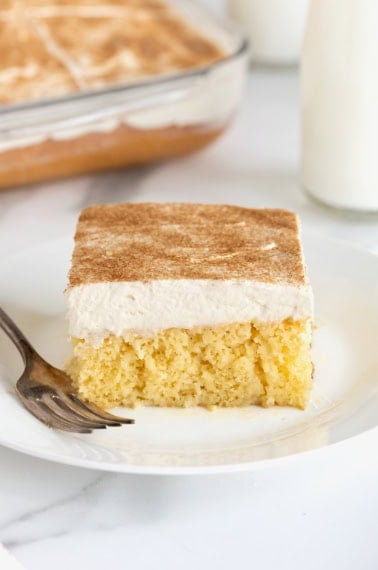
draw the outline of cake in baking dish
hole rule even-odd
[[[0,0],[0,104],[28,101],[112,85],[204,66],[219,60],[225,56],[225,50],[212,39],[193,26],[168,0]]]
[[[3,105],[26,104],[26,111],[8,132],[9,123],[0,138],[0,188],[122,167],[129,167],[147,162],[162,160],[199,150],[219,137],[232,118],[240,98],[245,65],[238,58],[230,58],[236,48],[222,28],[204,24],[196,11],[189,10],[189,3],[166,0],[0,0],[0,114]],[[79,94],[83,100],[88,97],[88,107],[66,106],[66,100]],[[100,107],[94,107],[93,91],[107,94]],[[42,106],[32,116],[28,114],[29,103]],[[52,100],[45,112],[46,100]],[[189,78],[198,71],[200,76]],[[35,116],[41,117],[36,124]]]
[[[193,406],[244,406],[255,404],[264,406],[283,405],[305,408],[308,401],[312,378],[311,345],[313,303],[302,252],[297,215],[288,211],[275,209],[252,209],[222,205],[144,203],[137,204],[97,205],[84,210],[79,217],[67,291],[69,328],[75,354],[68,368],[81,397],[102,407],[143,405],[188,407]]]

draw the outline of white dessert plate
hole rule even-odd
[[[316,326],[313,350],[315,369],[314,387],[309,408],[305,411],[286,408],[263,409],[255,407],[209,411],[202,409],[158,409],[116,410],[122,414],[136,419],[135,425],[98,431],[88,435],[73,435],[49,429],[32,417],[21,405],[14,393],[14,385],[22,369],[21,358],[5,336],[0,333],[0,443],[10,448],[35,456],[62,463],[119,472],[157,474],[185,474],[251,470],[279,463],[296,455],[339,443],[376,428],[378,410],[378,257],[344,244],[309,234],[303,241],[315,295],[316,309]],[[1,261],[0,297],[2,306],[9,312],[39,351],[55,365],[62,366],[70,353],[66,329],[63,291],[72,245],[71,239],[62,239],[23,251]]]

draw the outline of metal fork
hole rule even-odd
[[[94,429],[103,429],[107,427],[134,423],[134,420],[119,417],[106,412],[92,404],[87,404],[81,401],[74,389],[71,380],[67,374],[46,362],[35,350],[27,339],[12,320],[0,307],[0,326],[17,347],[24,361],[25,368],[16,385],[16,392],[24,406],[38,419],[50,427],[70,432],[89,433]]]

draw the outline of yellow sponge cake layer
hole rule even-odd
[[[312,375],[312,365],[310,357],[311,331],[311,319],[295,320],[288,319],[277,323],[264,323],[252,322],[197,329],[172,328],[163,330],[152,336],[135,335],[125,338],[113,335],[107,336],[97,348],[83,339],[74,339],[74,357],[69,366],[69,371],[82,398],[95,403],[101,407],[149,405],[185,407],[196,406],[219,406],[226,407],[256,404],[264,406],[285,405],[304,408],[308,401]]]

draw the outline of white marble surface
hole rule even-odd
[[[0,448],[0,538],[29,570],[78,568],[189,569],[216,568],[222,570],[230,567],[268,569],[311,569],[376,570],[378,566],[378,491],[377,433],[372,433],[308,458],[296,458],[287,466],[251,474],[199,477],[157,477],[112,475],[46,463]],[[78,212],[82,207],[99,202],[162,200],[225,202],[253,206],[278,206],[298,210],[306,229],[333,236],[378,253],[378,218],[349,216],[330,211],[309,201],[301,192],[298,179],[299,135],[297,80],[295,72],[260,72],[253,73],[249,79],[242,109],[233,126],[223,139],[200,154],[166,164],[43,185],[0,193],[0,257],[36,243],[72,233]]]

